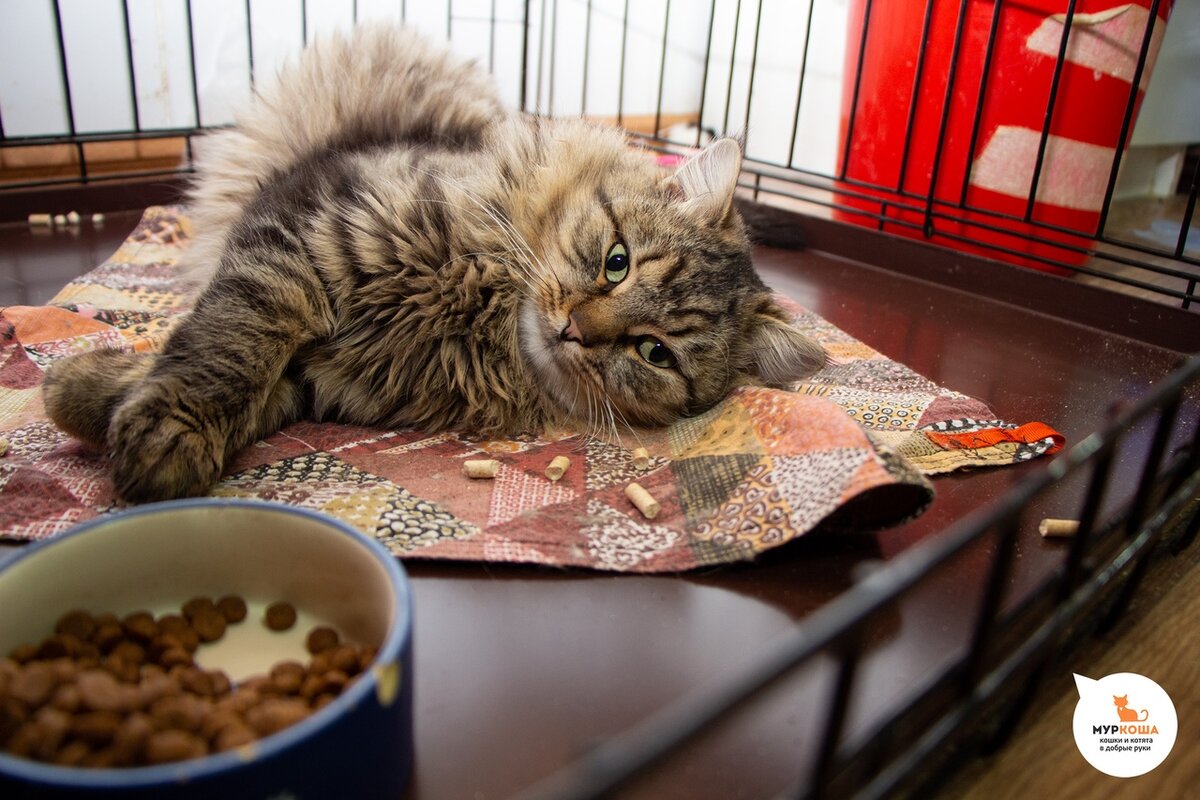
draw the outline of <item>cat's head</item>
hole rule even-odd
[[[1123,696],[1114,696],[1114,705],[1121,706],[1128,704],[1127,695]]]
[[[619,139],[616,147],[587,142],[565,157],[566,166],[549,165],[543,184],[541,213],[537,214],[539,270],[551,279],[539,282],[521,310],[521,344],[542,386],[571,415],[594,423],[664,425],[711,407],[742,382],[783,388],[817,371],[827,360],[822,348],[789,325],[790,315],[778,306],[752,267],[749,241],[732,201],[741,167],[741,149],[733,139],[719,139],[667,177],[642,154],[632,153]]]

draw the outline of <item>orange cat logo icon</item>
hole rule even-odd
[[[1148,718],[1148,712],[1145,708],[1141,712],[1142,716],[1138,717],[1138,712],[1134,709],[1128,708],[1128,694],[1121,696],[1112,696],[1121,722],[1145,722]]]
[[[1174,747],[1179,729],[1179,721],[1174,704],[1160,685],[1145,676],[1135,673],[1122,672],[1107,675],[1097,681],[1074,672],[1074,677],[1079,698],[1072,720],[1072,733],[1080,753],[1089,764],[1105,775],[1122,778],[1144,775],[1159,766]],[[1113,720],[1111,709],[1115,705],[1118,719]]]

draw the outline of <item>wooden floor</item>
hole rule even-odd
[[[993,758],[976,760],[941,793],[946,797],[968,800],[1029,800],[1036,797],[1060,800],[1141,800],[1194,797],[1200,784],[1200,618],[1200,548],[1194,547],[1160,564],[1122,621],[1103,637],[1097,638],[1059,667],[1040,693],[1040,701],[1025,713],[1025,728]],[[1079,753],[1072,734],[1072,719],[1078,698],[1071,673],[1076,673],[1095,679],[1119,672],[1132,672],[1152,678],[1169,694],[1176,709],[1180,729],[1172,752],[1160,766],[1143,776],[1125,779],[1110,777],[1092,768]]]
[[[1182,798],[1200,779],[1200,634],[1200,545],[1178,557],[1165,559],[1146,582],[1146,588],[1118,627],[1064,663],[1039,694],[1016,737],[998,755],[972,763],[940,793],[950,798]],[[813,542],[813,552],[715,576],[577,580],[523,571],[432,565],[414,566],[412,572],[423,619],[417,648],[424,685],[418,712],[436,710],[426,706],[436,697],[441,715],[463,688],[442,686],[439,670],[452,663],[480,664],[491,658],[494,668],[472,671],[474,681],[486,681],[493,671],[499,687],[514,674],[501,669],[512,657],[511,646],[475,652],[478,632],[518,611],[554,622],[554,598],[602,610],[603,619],[630,619],[678,595],[696,603],[721,591],[721,602],[764,594],[776,583],[794,588],[811,560],[819,573],[823,546]],[[1071,733],[1071,718],[1076,700],[1071,671],[1097,678],[1123,671],[1143,673],[1159,682],[1174,699],[1180,722],[1180,737],[1167,762],[1145,777],[1125,780],[1109,778],[1093,770],[1078,754]],[[86,222],[76,230],[32,232],[22,223],[0,225],[0,305],[45,303],[68,279],[103,261],[116,247],[139,216],[132,213],[109,214],[102,229]],[[847,301],[864,278],[857,273],[840,278],[832,261],[814,281],[831,288],[839,279],[851,287],[817,309],[842,327],[868,339],[898,310],[864,301],[861,316]],[[445,724],[423,717],[426,751],[417,793],[432,796],[469,785],[460,767],[441,769],[437,743],[451,744],[452,714]],[[936,377],[998,401],[1011,388],[989,363],[980,365],[978,379],[959,366],[936,363],[918,366]],[[788,257],[767,252],[756,260],[770,279],[807,302],[806,289],[776,266]],[[487,764],[487,748],[460,753],[460,757],[512,780],[504,771],[515,766]],[[990,324],[963,299],[961,315]],[[959,486],[949,478],[941,502],[949,503]],[[930,512],[929,526],[948,513],[944,504]],[[712,636],[719,626],[713,621],[695,641]],[[910,360],[928,347],[894,354]],[[471,725],[487,728],[489,715],[472,720]],[[987,485],[988,476],[972,476],[973,486]],[[900,530],[887,542],[904,542],[908,535]],[[756,788],[744,787],[746,797],[762,796]],[[450,644],[470,627],[472,637]],[[882,297],[893,291],[890,284],[879,289]],[[1031,345],[1017,341],[1012,346],[1022,351]],[[946,338],[947,353],[958,346]],[[473,629],[468,615],[480,616]],[[897,337],[887,349],[902,347]],[[591,667],[603,669],[583,653]],[[933,374],[952,367],[955,373]],[[911,328],[903,319],[897,328]],[[958,328],[973,324],[957,320]]]

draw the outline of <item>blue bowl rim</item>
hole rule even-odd
[[[145,788],[189,782],[221,773],[250,768],[257,762],[275,756],[334,723],[344,712],[357,705],[370,693],[376,691],[377,676],[369,670],[352,683],[350,689],[304,720],[270,736],[253,742],[255,758],[247,760],[236,749],[196,759],[154,766],[113,768],[88,768],[64,767],[12,756],[0,750],[0,776],[7,775],[29,783],[70,788],[106,790],[125,788]],[[11,557],[0,561],[0,573],[22,560],[88,531],[130,517],[199,507],[246,508],[306,517],[326,525],[358,541],[385,568],[398,613],[377,653],[376,661],[399,663],[411,640],[412,620],[411,589],[407,576],[396,557],[382,545],[341,520],[314,510],[254,499],[191,498],[139,505],[80,523],[62,533],[22,548]],[[402,671],[411,669],[411,664],[400,663]]]

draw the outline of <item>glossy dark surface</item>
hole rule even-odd
[[[971,513],[1046,462],[938,478],[933,508],[909,524],[880,533],[815,533],[752,564],[684,575],[624,576],[496,565],[407,562],[415,597],[416,777],[409,794],[415,798],[504,798],[544,777],[596,742],[747,664],[763,647],[848,587],[865,561],[888,559]],[[1113,403],[1138,397],[1177,363],[1180,354],[1123,336],[903,274],[912,245],[894,249],[880,237],[877,259],[868,264],[824,253],[759,248],[755,263],[771,284],[866,343],[951,389],[985,399],[1003,420],[1046,422],[1075,443],[1101,426]],[[770,692],[639,782],[629,794],[638,797],[771,797],[806,773],[831,689],[828,664],[821,660]],[[850,735],[862,735],[963,650],[992,546],[986,540],[950,562],[873,628],[848,721]],[[59,234],[40,240],[0,227],[0,291],[9,292],[11,264],[19,264],[28,302],[38,302],[33,287],[67,280],[55,268],[102,260],[121,238],[86,240],[67,248],[46,248]],[[1061,560],[1064,545],[1038,537],[1036,523],[1042,516],[1071,517],[1078,513],[1078,481],[1026,512],[1007,603],[1019,599],[1044,580]],[[1125,491],[1137,481],[1132,466],[1147,434],[1138,429],[1121,455],[1116,486]],[[1039,293],[1050,278],[1029,274],[1029,292]],[[1021,284],[1026,277],[1005,268],[1005,281]],[[1184,419],[1195,420],[1194,397]],[[1180,324],[1200,325],[1191,315]]]
[[[93,224],[89,214],[76,226],[54,227],[33,227],[24,222],[0,222],[0,305],[43,305],[71,279],[97,266],[114,253],[142,216],[138,211],[107,212],[102,222]]]

